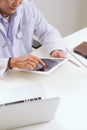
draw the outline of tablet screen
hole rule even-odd
[[[46,72],[50,70],[56,66],[63,61],[65,60],[63,59],[55,59],[51,58],[47,59],[42,58],[42,59],[44,62],[46,66],[45,70],[44,68],[43,70],[43,66],[40,66],[33,71],[41,71]]]

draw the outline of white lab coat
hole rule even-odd
[[[13,39],[13,43],[10,43],[10,40],[7,38],[5,29],[4,28],[1,22],[0,23],[0,77],[3,77],[6,71],[7,66],[8,62],[8,58],[11,57],[17,57],[22,56],[24,55],[32,52],[32,41],[33,35],[36,35],[39,39],[42,45],[47,49],[47,50],[49,54],[52,50],[59,49],[63,49],[63,42],[61,37],[58,31],[51,26],[41,14],[39,10],[30,2],[28,0],[24,0],[22,4],[18,7],[16,14],[14,17],[12,25],[13,26],[12,31]]]

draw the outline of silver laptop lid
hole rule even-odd
[[[45,99],[35,101],[23,102],[15,104],[8,105],[3,107],[2,105],[0,108],[0,129],[2,130],[6,130],[14,128],[22,127],[30,125],[44,122],[49,121],[53,119],[56,113],[59,102],[59,98],[57,97],[53,98]]]

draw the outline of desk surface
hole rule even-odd
[[[20,87],[26,85],[32,84],[33,81],[33,83],[37,83],[41,82],[48,94],[48,95],[53,94],[58,96],[61,97],[61,101],[56,116],[54,120],[48,123],[45,123],[31,126],[23,128],[15,129],[16,130],[49,130],[47,129],[54,130],[87,130],[87,74],[86,69],[82,69],[74,65],[67,61],[66,63],[59,68],[55,70],[55,71],[48,75],[42,75],[23,72],[14,71],[14,72],[11,71],[5,79],[0,79],[0,90],[3,89],[11,88],[16,86]],[[86,28],[82,30],[66,37],[64,38],[65,44],[72,46],[77,44],[85,40],[87,40],[87,28]],[[33,52],[37,55],[45,55],[46,54],[42,47],[41,48],[37,50],[39,51]]]

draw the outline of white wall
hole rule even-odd
[[[83,27],[87,26],[87,12],[86,14],[87,8],[86,10],[87,6],[87,0],[33,0],[36,6],[40,9],[43,14],[52,25],[58,29],[59,29],[60,32],[62,36],[64,36],[69,35],[69,34],[81,29],[81,28],[85,28]]]

